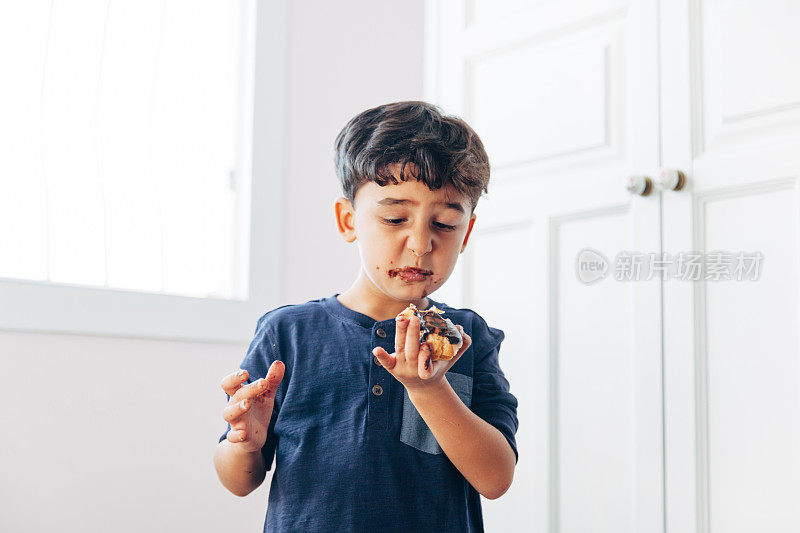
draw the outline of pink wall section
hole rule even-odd
[[[291,2],[288,69],[288,151],[286,163],[285,202],[284,281],[282,303],[299,303],[345,291],[355,279],[360,263],[356,244],[343,241],[335,226],[333,202],[341,195],[333,164],[333,143],[338,132],[352,116],[370,107],[397,100],[423,99],[423,54],[424,4],[422,0],[395,2],[338,1],[326,2],[304,0]]]

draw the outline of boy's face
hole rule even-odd
[[[371,181],[360,187],[355,198],[355,209],[344,197],[336,201],[336,214],[340,232],[348,242],[357,241],[363,269],[354,287],[361,298],[374,299],[373,305],[383,305],[388,312],[393,307],[404,308],[408,302],[425,303],[425,297],[440,287],[451,275],[459,255],[466,247],[476,216],[471,214],[468,197],[459,196],[451,186],[433,191],[411,175],[411,163],[406,165],[405,180],[400,179],[401,163],[392,163],[387,168],[400,182],[396,185],[391,183],[383,187]]]

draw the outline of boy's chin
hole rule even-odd
[[[399,283],[398,286],[394,287],[390,290],[390,294],[401,300],[406,301],[420,300],[423,299],[433,292],[429,287],[427,283],[419,283],[409,284]]]

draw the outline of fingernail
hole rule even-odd
[[[245,409],[248,407],[247,400],[242,400],[240,403],[240,408]]]

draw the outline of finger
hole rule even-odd
[[[229,396],[233,396],[241,387],[248,377],[248,371],[243,369],[226,376],[221,383],[222,388]]]
[[[283,362],[279,360],[275,360],[271,365],[266,376],[267,384],[266,390],[264,394],[269,397],[274,398],[278,388],[285,374],[285,366]]]
[[[234,402],[246,399],[253,399],[260,396],[259,400],[266,400],[270,401],[274,400],[278,386],[282,380],[285,372],[285,366],[282,361],[276,360],[271,365],[266,378],[259,379],[252,383],[245,385],[238,390],[232,399]]]
[[[462,345],[459,349],[457,353],[448,362],[451,366],[455,364],[461,356],[468,349],[471,344],[471,338],[464,331],[462,327],[457,325],[456,327],[460,330],[462,337]]]
[[[251,401],[245,399],[228,405],[228,406],[223,409],[223,419],[227,422],[233,425],[241,415],[247,412],[251,405]]]
[[[246,399],[253,399],[260,395],[264,394],[268,388],[268,383],[265,378],[261,378],[252,383],[246,385],[239,389],[231,399],[231,402],[237,402]]]
[[[418,374],[421,379],[429,379],[433,373],[433,362],[431,358],[430,346],[426,342],[421,345],[418,360]]]
[[[399,354],[403,352],[405,345],[405,341],[407,329],[409,324],[408,317],[404,316],[396,317],[395,347],[395,353]]]
[[[246,438],[246,432],[243,430],[237,430],[231,429],[227,434],[227,440],[233,443],[239,443],[243,442]]]
[[[405,359],[412,367],[416,367],[418,363],[418,355],[420,347],[420,319],[415,315],[410,317],[405,339],[405,345],[403,353]]]
[[[372,352],[378,359],[382,366],[388,370],[394,369],[397,363],[396,358],[390,354],[387,353],[381,346],[375,348]]]
[[[467,350],[471,344],[471,337],[466,334],[462,326],[458,325],[456,327],[458,328],[461,334],[463,343],[457,354],[459,356]]]

